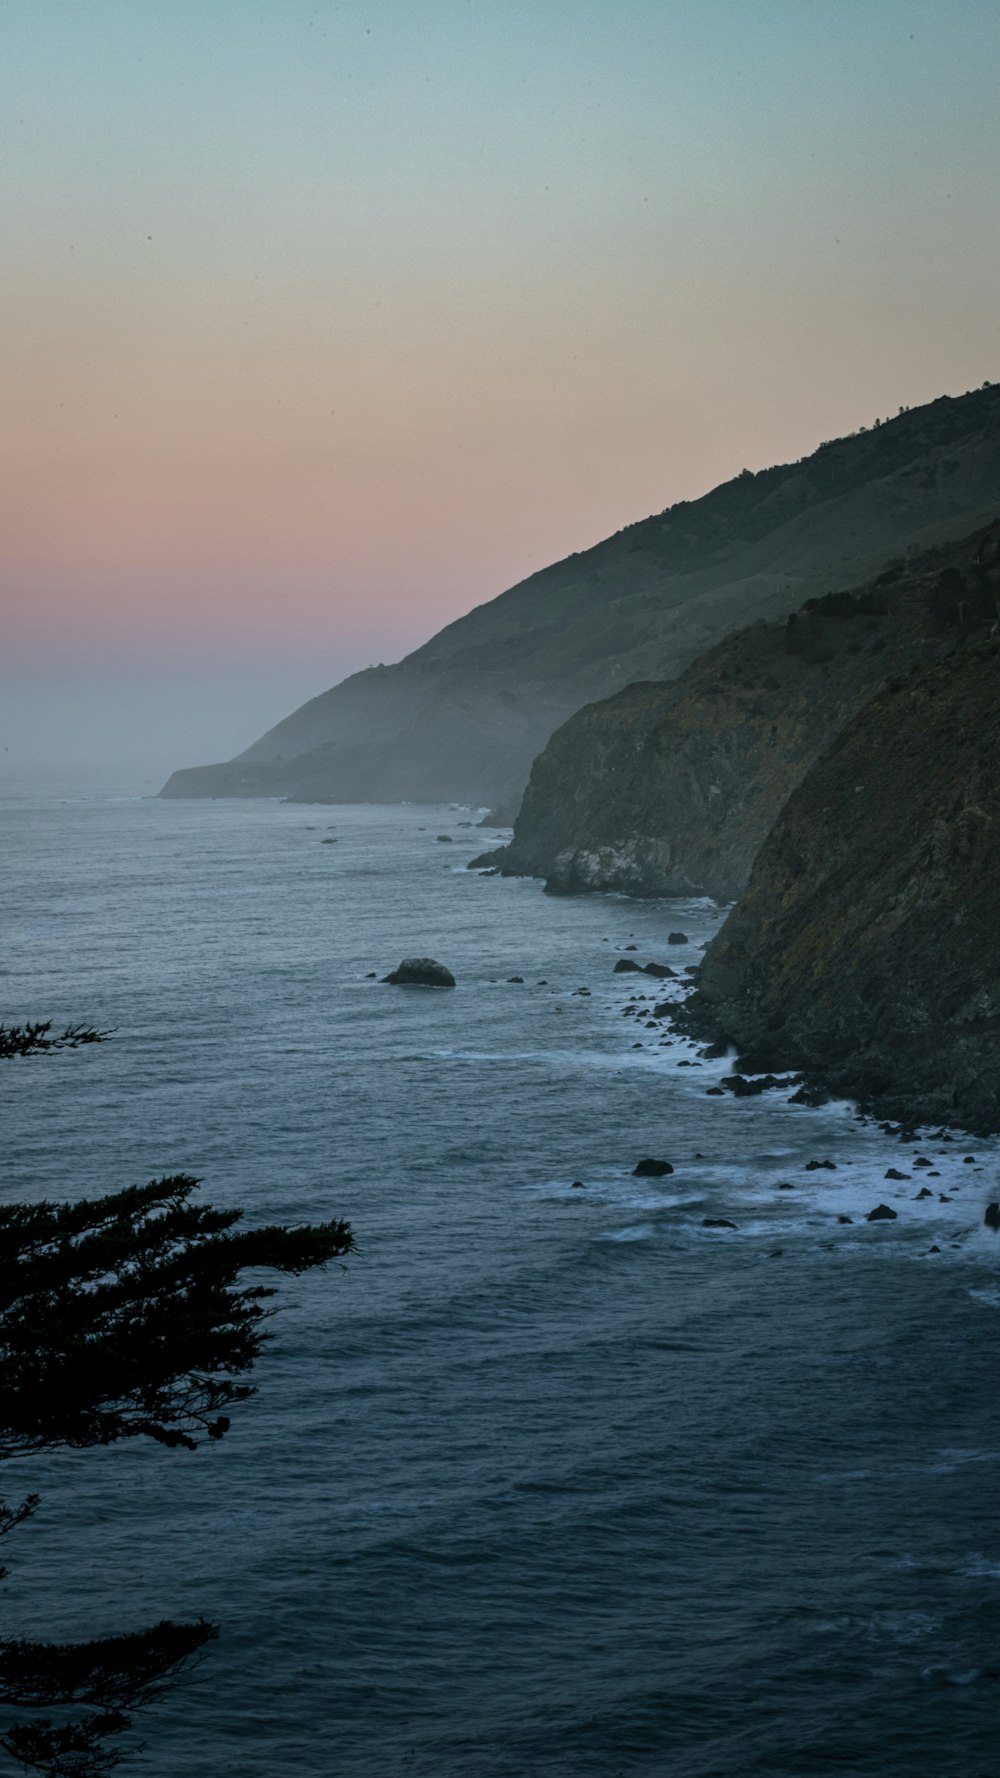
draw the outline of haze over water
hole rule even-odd
[[[844,0],[825,8],[796,1],[553,0],[490,6],[458,0],[142,0],[6,0],[0,87],[0,144],[8,272],[0,302],[0,747],[0,767],[18,778],[45,763],[137,761],[159,783],[176,767],[231,756],[302,701],[370,663],[398,659],[444,624],[539,568],[736,474],[811,453],[820,441],[998,375],[996,214],[1000,13],[988,0]]]
[[[347,1271],[282,1282],[274,1343],[226,1442],[191,1455],[137,1447],[19,1464],[18,1482],[44,1493],[43,1516],[10,1544],[6,1607],[25,1634],[78,1635],[203,1612],[223,1629],[205,1664],[141,1721],[149,1774],[467,1778],[852,1774],[869,1778],[987,1778],[994,1768],[1000,1589],[997,1242],[982,1230],[983,1203],[996,1195],[997,1144],[890,1141],[838,1105],[811,1112],[783,1100],[705,1097],[721,1070],[621,1015],[645,980],[611,973],[619,952],[686,965],[719,919],[707,904],[546,899],[535,882],[479,878],[462,867],[483,842],[470,811],[167,803],[25,798],[4,807],[5,1011],[114,1026],[108,1045],[4,1067],[5,1192],[15,1199],[99,1192],[182,1168],[204,1176],[206,1196],[263,1220],[350,1216],[360,1245]],[[455,993],[396,990],[368,978],[425,949],[455,968]],[[933,1198],[883,1178],[920,1152],[934,1158]],[[642,1155],[668,1157],[676,1171],[659,1182],[631,1177]],[[900,1211],[896,1224],[867,1225],[863,1214],[883,1197]]]

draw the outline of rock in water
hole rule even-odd
[[[456,981],[452,973],[442,964],[430,958],[424,957],[404,958],[396,969],[381,980],[394,985],[415,985],[442,988],[455,988]]]
[[[673,1167],[668,1161],[652,1158],[644,1158],[633,1168],[633,1177],[662,1177],[673,1173]]]
[[[623,973],[640,972],[640,967],[632,958],[621,957],[616,962],[613,969],[613,973]]]
[[[985,1226],[996,1232],[1000,1232],[1000,1204],[992,1201],[987,1207],[984,1218],[984,1222]]]
[[[897,1219],[898,1213],[890,1207],[883,1203],[881,1203],[866,1214],[866,1220],[870,1222],[881,1220]]]
[[[660,962],[652,961],[643,966],[643,973],[661,979],[674,977],[676,973],[670,966]]]
[[[690,942],[688,937],[685,933],[678,931],[671,931],[668,935],[667,942],[672,945],[685,945]]]

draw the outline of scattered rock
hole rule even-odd
[[[616,962],[613,969],[613,973],[640,972],[640,965],[630,958],[620,957]]]
[[[323,839],[319,842],[323,845],[329,845],[339,843],[335,837],[328,837]]]
[[[928,1251],[928,1254],[939,1254],[941,1250],[935,1243]]]
[[[917,1156],[912,1163],[914,1167],[929,1167],[933,1164],[928,1158],[921,1156]]]
[[[625,952],[636,952],[638,949],[637,945],[633,944],[629,944],[624,947]]]
[[[963,1159],[963,1164],[975,1164],[976,1157],[972,1155],[966,1155]]]
[[[821,1087],[809,1085],[803,1085],[789,1097],[789,1103],[802,1105],[812,1108],[819,1108],[829,1103],[831,1095]]]
[[[718,1086],[714,1086],[706,1089],[706,1096],[725,1096],[724,1089]]]
[[[923,1186],[915,1196],[915,1201],[932,1198],[934,1194],[929,1187]]]
[[[985,1213],[984,1220],[985,1226],[996,1232],[1000,1232],[1000,1204],[993,1202],[987,1206]]]
[[[953,1201],[951,1197],[943,1193],[939,1193],[939,1202],[944,1203],[949,1203]]]
[[[397,969],[382,979],[386,983],[397,985],[415,985],[440,988],[453,988],[457,985],[454,976],[445,966],[430,958],[424,957],[403,958]]]
[[[839,1214],[837,1219],[839,1224],[852,1224],[853,1220],[851,1216],[844,1214]]]
[[[521,984],[524,982],[524,978],[519,975],[514,975],[506,979],[509,984]]]
[[[870,1222],[881,1220],[896,1220],[898,1213],[890,1207],[883,1203],[880,1204],[867,1213],[866,1220]]]
[[[791,1182],[779,1182],[775,1188],[779,1190],[786,1191],[797,1189],[795,1185]]]
[[[884,1176],[886,1179],[899,1182],[909,1180],[912,1176],[893,1167],[889,1167]]]
[[[585,1189],[584,1182],[578,1180],[573,1182],[572,1181],[571,1189]]]
[[[365,979],[372,980],[377,979],[377,972],[373,971],[371,972],[367,972]]]
[[[829,1159],[819,1160],[814,1159],[805,1164],[805,1171],[828,1170],[836,1170],[836,1164]]]
[[[685,945],[690,942],[688,937],[685,933],[678,931],[668,933],[667,942],[672,945]]]
[[[660,979],[673,978],[676,972],[669,966],[663,963],[655,962],[649,962],[643,967],[643,972],[650,976]]]
[[[661,1177],[672,1174],[674,1170],[671,1164],[663,1160],[652,1158],[647,1158],[640,1161],[633,1170],[633,1177]]]
[[[436,837],[438,843],[453,843],[453,836],[446,834],[438,834]]]

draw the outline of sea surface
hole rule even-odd
[[[299,807],[272,801],[190,803],[94,796],[5,799],[2,810],[0,1017],[89,1022],[115,1030],[107,1045],[1,1065],[3,1192],[8,1200],[95,1194],[181,1170],[201,1176],[206,1199],[244,1207],[251,1222],[349,1217],[359,1246],[346,1268],[281,1281],[273,1341],[227,1439],[191,1454],[135,1445],[8,1464],[3,1493],[42,1492],[42,1514],[5,1545],[4,1632],[74,1638],[203,1613],[222,1630],[207,1659],[140,1719],[144,1747],[121,1768],[162,1778],[786,1778],[995,1778],[1000,1771],[1000,1242],[982,1228],[984,1205],[998,1194],[998,1145],[964,1138],[900,1143],[840,1104],[809,1111],[779,1093],[741,1101],[705,1092],[728,1069],[638,1018],[679,986],[612,972],[620,953],[690,967],[722,915],[709,903],[546,898],[538,883],[470,874],[465,863],[489,841],[467,809]],[[410,953],[439,957],[459,978],[455,992],[392,988],[378,979]],[[645,1155],[673,1163],[662,1180],[632,1177]],[[884,1199],[899,1219],[868,1225],[864,1213]]]

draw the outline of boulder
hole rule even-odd
[[[677,931],[673,931],[668,934],[667,942],[672,945],[684,945],[690,942],[688,937],[685,933]]]
[[[457,985],[454,976],[444,965],[430,958],[424,957],[410,957],[402,960],[398,968],[382,979],[385,983],[396,985],[414,985],[441,988],[453,988]]]
[[[1000,1232],[1000,1204],[993,1202],[987,1206],[985,1213],[984,1220],[985,1226],[996,1232]]]
[[[640,965],[636,963],[632,958],[622,957],[615,962],[613,973],[640,972]]]
[[[436,836],[437,840],[437,843],[453,843],[453,836],[446,834],[440,834]]]
[[[633,1170],[633,1177],[661,1177],[672,1174],[674,1170],[669,1162],[653,1158],[645,1158],[638,1163]]]
[[[643,968],[643,972],[650,976],[661,979],[673,978],[676,972],[666,964],[657,962],[649,962]]]
[[[893,1220],[897,1218],[898,1213],[890,1207],[883,1203],[881,1203],[866,1214],[866,1220],[870,1222],[882,1220]]]
[[[921,1188],[915,1196],[915,1200],[923,1200],[934,1197],[931,1189],[925,1186]]]
[[[888,1180],[900,1182],[909,1180],[912,1176],[893,1167],[889,1167],[884,1176]]]

